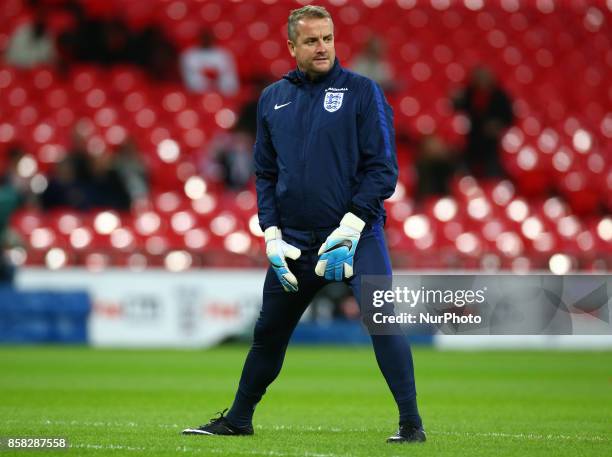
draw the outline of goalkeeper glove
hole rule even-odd
[[[353,259],[365,222],[351,212],[345,214],[340,223],[340,226],[331,233],[318,251],[319,259],[315,268],[315,273],[319,276],[323,276],[328,280],[342,281],[345,277],[350,278],[353,274]]]
[[[282,234],[280,229],[275,226],[266,228],[264,234],[266,245],[266,254],[270,263],[280,282],[286,292],[298,292],[298,286],[297,280],[293,273],[289,270],[285,258],[287,257],[294,260],[298,259],[302,252],[297,248],[289,244],[282,240]]]

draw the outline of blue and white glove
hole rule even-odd
[[[270,263],[280,282],[286,292],[298,292],[298,286],[297,280],[293,273],[289,270],[285,258],[287,257],[294,260],[298,259],[302,252],[297,248],[289,244],[282,240],[282,234],[280,229],[275,226],[266,228],[264,234],[266,245],[266,254]]]
[[[351,212],[345,214],[340,223],[340,226],[331,233],[318,251],[319,259],[315,268],[315,273],[319,276],[323,276],[328,280],[342,281],[345,278],[350,278],[353,274],[353,259],[365,222]]]

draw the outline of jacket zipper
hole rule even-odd
[[[311,220],[310,210],[310,206],[305,196],[307,159],[306,153],[311,140],[310,136],[313,131],[311,123],[313,108],[313,99],[315,96],[315,86],[307,82],[305,89],[306,89],[306,103],[307,107],[305,113],[302,124],[303,142],[300,155],[300,165],[305,172],[299,173],[302,205],[304,220]]]

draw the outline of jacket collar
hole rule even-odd
[[[286,79],[292,83],[297,85],[308,84],[317,85],[329,81],[333,79],[341,73],[343,69],[339,62],[338,58],[335,58],[334,63],[330,71],[313,81],[310,81],[302,71],[297,68],[284,75],[282,79]]]

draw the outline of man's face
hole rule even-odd
[[[295,58],[299,69],[311,78],[315,78],[329,72],[333,65],[335,60],[335,54],[333,28],[333,22],[327,18],[307,18],[299,21],[296,28],[297,36],[294,42],[288,39],[288,46],[291,56]]]

